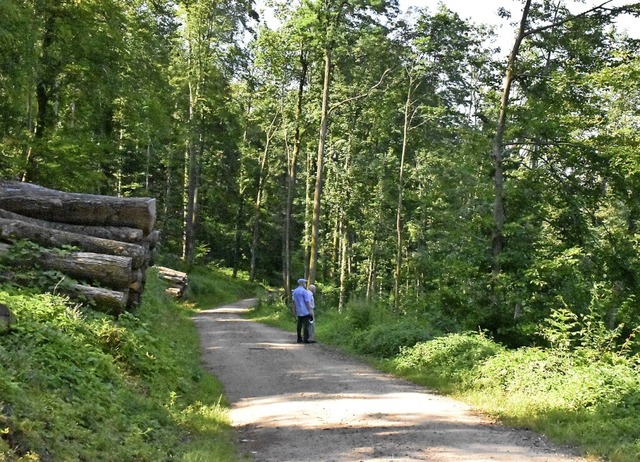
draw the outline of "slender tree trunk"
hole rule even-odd
[[[187,148],[185,163],[186,187],[184,215],[183,252],[182,259],[189,264],[193,263],[195,256],[195,225],[197,205],[199,166],[198,151],[193,140],[193,133],[191,133]],[[199,91],[196,87],[195,91],[191,83],[189,86],[189,125],[192,130],[196,127],[194,122]],[[202,134],[200,136],[200,148],[203,144]]]
[[[349,248],[348,243],[347,225],[343,222],[341,225],[340,236],[341,234],[340,241],[341,242],[340,249],[340,281],[339,304],[339,311],[342,312],[345,308],[347,297],[346,286],[347,278],[349,271],[349,263],[348,252]]]
[[[290,303],[291,291],[291,226],[293,205],[293,201],[295,190],[297,164],[297,160],[299,155],[301,139],[300,129],[304,90],[308,67],[306,52],[301,49],[300,56],[301,73],[298,84],[297,101],[295,112],[295,127],[292,153],[288,160],[287,193],[285,209],[283,271],[283,286],[285,290],[285,300]]]
[[[311,230],[312,212],[312,205],[311,201],[313,185],[313,161],[312,156],[308,153],[306,157],[306,173],[305,196],[304,227],[303,248],[304,246],[304,277],[307,278],[309,273]]]
[[[262,205],[263,192],[267,174],[267,163],[271,140],[272,140],[275,133],[275,126],[279,113],[276,113],[267,131],[266,135],[265,146],[261,157],[256,197],[254,208],[253,227],[253,233],[251,251],[250,272],[249,279],[252,283],[255,279],[257,258],[257,252],[259,236],[261,207]]]
[[[51,97],[51,93],[55,87],[55,83],[57,76],[57,69],[58,65],[54,65],[50,50],[53,44],[55,35],[55,19],[50,12],[46,12],[47,16],[44,22],[44,29],[42,39],[42,52],[41,56],[42,74],[37,84],[36,90],[37,112],[34,135],[35,139],[42,139],[47,128],[50,124],[50,111],[49,104]]]
[[[404,111],[403,139],[402,143],[400,163],[398,179],[398,196],[396,214],[396,232],[397,236],[396,251],[396,264],[394,276],[394,305],[397,310],[399,305],[400,289],[400,283],[402,264],[402,251],[403,244],[402,233],[403,229],[402,220],[404,182],[404,170],[411,116],[410,113],[412,94],[413,80],[410,75]]]
[[[260,218],[261,205],[262,201],[263,179],[263,172],[265,167],[267,155],[267,147],[262,155],[258,184],[258,188],[254,205],[253,227],[252,242],[250,253],[250,268],[249,281],[253,282],[255,280],[257,256],[257,250],[259,238]]]
[[[51,50],[54,43],[56,33],[54,12],[44,5],[43,10],[35,13],[45,16],[41,48],[40,65],[41,73],[36,85],[36,117],[34,131],[34,141],[35,146],[31,146],[27,151],[26,167],[22,175],[22,181],[30,181],[35,174],[37,167],[37,158],[42,148],[42,141],[47,130],[53,126],[54,122],[50,105],[56,86],[60,65],[59,59],[55,58]]]
[[[504,135],[506,127],[506,118],[509,104],[510,92],[515,73],[515,65],[522,41],[526,35],[526,24],[532,0],[527,0],[524,7],[517,35],[507,65],[496,131],[492,145],[492,152],[494,164],[494,228],[492,246],[492,269],[494,274],[499,274],[501,270],[500,258],[504,248],[504,234],[503,234],[505,219],[503,151],[504,147]]]
[[[340,267],[339,266],[340,250],[339,252],[340,240],[340,233],[341,217],[342,213],[339,211],[335,217],[335,221],[333,231],[333,235],[331,249],[331,265],[330,265],[328,277],[332,280],[335,278],[336,270],[336,266]]]
[[[372,250],[369,260],[367,271],[367,277],[366,300],[370,301],[371,297],[375,290],[375,286],[374,282],[375,278],[375,257]]]
[[[234,253],[232,269],[232,278],[237,278],[241,259],[241,251],[242,235],[245,201],[245,195],[246,187],[242,173],[241,172],[236,180],[238,188],[238,202],[235,216],[234,235]],[[247,103],[244,120],[244,126],[242,140],[244,147],[246,148],[248,144],[248,121],[253,109],[253,98],[250,96]],[[251,88],[250,94],[252,94],[253,88]]]
[[[184,214],[183,252],[182,259],[188,263],[193,263],[195,254],[194,232],[196,215],[198,190],[197,167],[197,150],[192,141],[189,141],[187,149],[187,156],[185,169],[187,183],[186,188]]]
[[[318,242],[320,222],[320,214],[323,180],[324,154],[326,141],[328,130],[328,115],[331,68],[331,51],[325,48],[325,62],[321,117],[321,124],[316,165],[316,178],[313,205],[312,232],[311,231],[310,253],[308,283],[313,284],[316,278],[318,254]]]
[[[118,143],[117,152],[115,177],[116,179],[116,194],[118,197],[122,197],[122,193],[123,181],[122,183],[123,175],[123,171],[122,167],[124,163],[124,161],[122,153],[124,152],[123,145],[123,139],[124,135],[122,129],[120,129],[118,135]]]
[[[150,138],[147,142],[146,153],[145,177],[145,192],[148,196],[150,192],[150,181],[151,175],[150,171],[151,157],[151,142]]]
[[[347,206],[350,198],[348,184],[351,173],[350,169],[351,165],[352,136],[348,137],[347,149],[341,175],[339,175],[339,184],[343,193],[340,196],[338,203],[338,211],[336,223],[337,247],[337,252],[339,259],[337,262],[339,270],[339,280],[340,294],[339,305],[342,310],[346,302],[346,287],[347,277],[350,273],[350,265],[348,239],[348,234],[349,228],[347,220]]]
[[[239,194],[239,201],[235,219],[235,234],[234,253],[234,257],[232,275],[233,279],[237,278],[237,273],[238,273],[241,255],[241,237],[242,221],[244,209],[244,188],[241,188]]]

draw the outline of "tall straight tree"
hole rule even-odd
[[[37,66],[38,58],[36,51],[39,38],[38,28],[35,23],[37,19],[29,6],[21,2],[5,1],[2,6],[4,12],[0,17],[0,47],[3,51],[0,55],[0,114],[0,139],[2,155],[0,157],[0,175],[6,178],[15,178],[24,173],[30,147],[34,123],[34,88],[33,75]]]
[[[523,9],[513,46],[506,64],[504,80],[492,149],[492,154],[494,165],[494,185],[495,189],[494,204],[494,227],[492,249],[493,272],[498,275],[501,269],[500,258],[504,248],[505,207],[504,200],[504,140],[512,88],[515,79],[520,76],[517,69],[517,63],[523,40],[530,38],[569,22],[587,20],[591,18],[607,21],[625,11],[637,11],[639,3],[633,3],[612,9],[607,7],[613,0],[608,0],[578,14],[569,14],[566,9],[561,7],[562,1],[557,5],[550,5],[545,2],[539,4],[530,0],[526,0]],[[531,16],[532,7],[541,16],[546,24],[536,26],[535,21],[539,18]]]
[[[309,2],[309,6],[317,15],[317,26],[321,36],[321,46],[324,66],[320,115],[320,123],[316,164],[316,174],[313,201],[313,214],[312,219],[308,279],[310,285],[315,281],[318,263],[319,232],[320,228],[324,162],[330,111],[330,96],[333,60],[333,54],[339,46],[345,46],[345,40],[349,33],[355,31],[362,22],[374,22],[381,19],[379,15],[398,6],[396,1],[385,1],[379,2],[359,1],[348,3],[332,0],[324,0],[314,3]]]
[[[297,179],[297,165],[300,154],[301,140],[302,110],[303,106],[305,86],[307,77],[308,67],[308,54],[301,43],[299,55],[299,62],[300,66],[299,70],[294,119],[294,126],[291,153],[288,157],[287,170],[287,180],[286,184],[287,190],[284,219],[283,254],[283,285],[285,289],[285,298],[289,301],[291,290],[291,265],[292,219],[293,205],[296,181]]]
[[[53,2],[31,1],[22,2],[23,18],[31,25],[25,45],[31,41],[30,51],[21,59],[24,75],[29,77],[32,88],[23,94],[23,108],[27,108],[20,130],[24,151],[22,178],[60,188],[100,192],[117,192],[118,170],[129,140],[135,145],[140,139],[132,140],[146,130],[144,145],[155,132],[150,119],[162,126],[160,119],[167,116],[167,112],[160,111],[149,118],[151,107],[159,108],[167,78],[160,72],[163,57],[167,54],[169,39],[173,31],[172,12],[159,8],[143,8],[139,3],[116,0],[89,0],[85,2]]]
[[[420,12],[415,25],[409,30],[406,22],[402,21],[399,49],[404,50],[403,79],[400,84],[405,95],[402,110],[401,144],[399,150],[396,220],[396,251],[393,292],[396,309],[401,301],[400,287],[402,282],[403,255],[408,252],[404,242],[404,198],[408,153],[411,142],[410,134],[424,147],[437,145],[440,140],[434,135],[438,129],[444,136],[454,137],[452,132],[446,133],[445,124],[452,130],[458,130],[466,123],[460,111],[469,111],[473,92],[479,84],[472,81],[472,76],[480,73],[483,61],[480,57],[485,53],[481,44],[483,36],[478,29],[460,18],[457,14],[442,6],[432,15],[426,10]],[[417,130],[429,136],[412,134]]]
[[[564,2],[552,5],[528,1],[525,6],[516,38],[508,60],[492,149],[494,168],[494,212],[492,258],[494,281],[508,281],[509,291],[501,290],[504,284],[496,284],[493,296],[496,316],[495,325],[507,325],[525,314],[531,319],[541,319],[560,298],[567,305],[582,310],[591,303],[593,308],[603,296],[598,293],[602,284],[614,286],[613,292],[625,292],[618,287],[635,284],[624,273],[615,252],[602,252],[612,242],[606,239],[601,242],[598,213],[604,192],[609,189],[609,167],[604,166],[611,144],[607,147],[594,140],[604,136],[599,118],[608,111],[600,108],[600,95],[593,94],[594,86],[583,83],[584,76],[599,68],[619,65],[619,58],[607,57],[615,40],[609,31],[613,20],[621,12],[638,11],[640,4],[634,3],[612,8],[608,0],[576,14],[571,14]],[[608,265],[618,268],[607,270],[607,276],[595,274],[594,268]],[[510,216],[506,216],[505,197],[512,201]],[[607,281],[612,274],[617,274],[617,282]],[[504,244],[510,236],[511,243],[508,247]],[[588,261],[599,262],[591,268]],[[505,183],[508,174],[511,185]]]
[[[195,235],[199,186],[202,160],[205,150],[211,146],[211,124],[215,124],[215,116],[224,97],[221,93],[227,76],[225,67],[232,59],[232,53],[236,48],[239,28],[244,22],[249,13],[248,2],[199,0],[191,2],[184,2],[183,7],[184,36],[185,46],[183,59],[185,76],[182,83],[183,89],[187,95],[185,116],[187,129],[185,140],[185,164],[184,214],[182,256],[184,260],[191,263],[194,259],[196,242]]]
[[[252,67],[252,91],[245,96],[252,109],[247,111],[247,135],[244,145],[246,170],[258,178],[256,185],[257,194],[267,197],[259,191],[272,188],[260,171],[267,172],[260,165],[265,154],[271,155],[274,166],[269,170],[274,181],[282,178],[283,186],[274,189],[284,192],[269,195],[273,202],[265,207],[282,207],[282,265],[283,285],[288,295],[290,291],[292,224],[296,176],[301,134],[303,98],[306,79],[306,57],[304,31],[297,28],[290,16],[295,13],[290,5],[283,5],[281,12],[286,23],[279,30],[271,30],[266,27],[261,28],[258,37],[251,45],[254,55]],[[251,255],[250,273],[257,274],[260,264],[253,256],[257,254],[259,246],[267,243],[258,241],[258,234],[254,233]],[[254,217],[259,217],[264,214],[261,203],[259,214],[256,206]],[[285,171],[277,171],[281,161]],[[268,272],[274,269],[261,268]]]

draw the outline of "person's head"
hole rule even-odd
[[[316,289],[316,286],[312,284],[309,286],[309,290],[313,293],[315,293]]]
[[[300,278],[299,280],[298,278],[298,282],[297,280],[299,286],[306,286],[306,281],[307,283],[306,279],[302,278]]]

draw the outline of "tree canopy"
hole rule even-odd
[[[352,299],[379,300],[397,315],[444,317],[452,330],[485,328],[507,343],[532,342],[536,324],[560,309],[598,314],[610,327],[640,323],[639,195],[640,41],[617,31],[614,20],[621,14],[640,15],[640,4],[569,7],[567,2],[524,1],[520,16],[513,14],[514,43],[509,57],[496,53],[495,35],[490,27],[467,20],[444,6],[401,14],[395,0],[269,2],[281,25],[265,24],[252,1],[183,0],[168,2],[110,0],[64,1],[2,0],[0,25],[0,176],[69,191],[158,198],[162,253],[190,262],[209,262],[249,272],[252,278],[290,289],[290,282],[304,275],[321,286],[338,310]]]

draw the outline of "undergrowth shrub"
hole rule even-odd
[[[247,282],[245,279],[237,278],[233,278],[229,275],[227,270],[210,265],[194,267],[189,271],[188,284],[185,296],[186,300],[193,301],[202,307],[215,306],[237,300],[239,298],[248,298],[256,296],[257,284]]]
[[[286,326],[290,328],[292,324],[295,325],[296,318],[292,313],[291,307],[286,304],[282,298],[276,297],[260,297],[253,310],[248,315],[249,317],[273,326],[280,327],[284,327]]]
[[[487,359],[478,370],[474,385],[477,391],[476,400],[492,412],[516,423],[529,425],[565,442],[578,444],[589,452],[616,461],[635,461],[640,453],[640,419],[637,412],[640,407],[640,382],[637,364],[621,356],[604,356],[599,361],[596,351],[575,351],[569,354],[561,350],[545,350],[537,348],[523,348],[505,352]]]
[[[399,353],[402,348],[410,347],[419,342],[423,342],[431,339],[435,336],[432,329],[427,326],[417,324],[416,319],[400,318],[391,323],[387,324],[377,324],[366,330],[356,332],[350,338],[350,344],[354,351],[361,353],[383,358],[389,358]]]
[[[129,417],[144,401],[136,387],[125,381],[112,357],[103,351],[94,340],[93,325],[102,316],[81,312],[78,307],[71,306],[66,299],[50,295],[26,296],[0,292],[0,301],[11,306],[17,320],[10,335],[6,335],[1,339],[4,374],[9,376],[9,381],[19,385],[20,393],[6,393],[1,398],[4,411],[0,417],[0,427],[4,429],[2,437],[11,448],[12,458],[33,454],[44,460],[100,460],[104,451],[109,450],[114,458],[123,458],[132,450],[140,454],[141,459],[160,457],[167,449],[145,443],[156,438],[167,438],[159,423],[169,419],[166,410],[159,407],[147,414],[148,420],[136,422]],[[125,442],[129,448],[122,449]]]
[[[470,333],[451,334],[428,341],[419,343],[411,347],[403,347],[395,360],[395,365],[398,371],[407,375],[424,377],[426,383],[433,386],[464,388],[472,381],[477,370],[485,359],[503,352],[504,348],[481,333],[468,332]]]
[[[344,314],[342,314],[344,321],[352,331],[358,331],[365,330],[374,325],[380,325],[392,320],[393,316],[384,302],[380,300],[368,301],[364,299],[355,299],[347,303]]]
[[[214,378],[203,371],[200,362],[198,336],[190,316],[193,312],[186,306],[178,305],[164,293],[164,287],[151,269],[142,305],[133,313],[126,313],[117,318],[70,303],[66,298],[48,294],[33,295],[21,293],[14,288],[0,287],[0,302],[9,306],[16,318],[10,331],[0,336],[0,461],[44,461],[55,462],[133,460],[141,462],[168,460],[236,461],[235,449],[228,434],[230,427],[222,402],[222,387]]]
[[[639,344],[637,336],[640,327],[636,327],[624,336],[625,330],[624,325],[620,324],[614,328],[610,328],[597,313],[591,308],[584,314],[574,313],[567,308],[563,308],[552,311],[549,317],[538,326],[538,334],[551,346],[553,350],[570,354],[576,350],[585,354],[593,354],[594,358],[602,360],[603,356],[627,356],[638,350]]]

